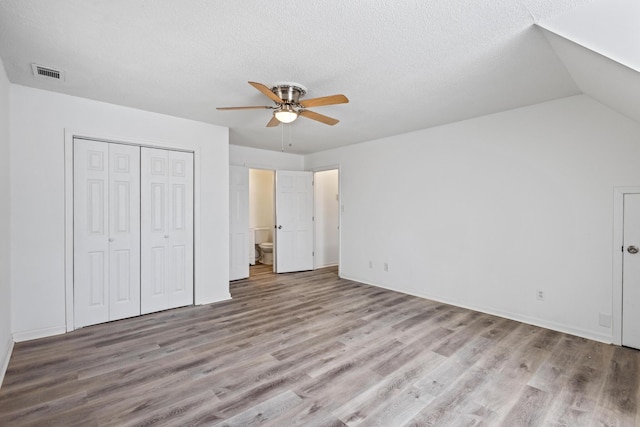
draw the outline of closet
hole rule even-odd
[[[74,259],[74,327],[80,327],[186,305],[193,304],[193,153],[143,147],[74,138]]]

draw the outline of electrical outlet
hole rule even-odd
[[[389,271],[389,267],[388,263],[385,262],[383,266],[384,267],[384,271],[387,272]]]
[[[599,313],[599,325],[604,327],[611,328],[612,324],[612,316],[607,314],[601,313]]]
[[[543,290],[538,289],[536,292],[536,299],[542,301],[546,300],[545,299],[545,295]]]
[[[374,264],[373,261],[369,261],[369,268],[372,269],[374,268]]]

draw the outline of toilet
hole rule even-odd
[[[254,239],[253,245],[254,245],[257,252],[257,261],[260,261],[262,264],[271,265],[273,264],[273,253],[272,232],[270,227],[261,227],[253,229]]]
[[[263,242],[258,245],[260,252],[260,259],[262,264],[269,265],[273,264],[273,242]]]

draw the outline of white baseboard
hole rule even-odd
[[[334,267],[340,265],[337,263],[331,263],[333,264],[318,265],[314,266],[314,269],[319,269],[323,268]]]
[[[197,302],[196,305],[206,305],[224,301],[230,300],[232,299],[230,293],[227,293],[217,297],[211,297]]]
[[[492,315],[556,331],[608,344],[613,343],[613,335],[608,335],[589,330],[585,330],[567,325],[515,313],[479,306],[472,306],[458,303],[459,302],[433,296],[373,283],[345,276],[341,276],[341,278],[365,284],[376,287],[410,295],[425,299],[455,306]]]
[[[66,333],[66,326],[60,326],[58,327],[54,327],[28,331],[14,333],[13,336],[15,342],[19,342],[52,336]]]
[[[1,388],[7,368],[11,357],[14,344],[14,340],[10,338],[8,344],[6,354],[3,355],[3,359],[0,359],[1,364],[0,367],[0,386]]]

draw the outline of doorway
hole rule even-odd
[[[262,169],[230,165],[230,234],[229,238],[230,282],[250,277],[252,273],[250,266],[270,264],[272,272],[281,273],[311,270],[324,267],[339,265],[340,226],[339,169],[335,168],[314,171],[293,171]],[[271,260],[267,254],[265,259],[264,243],[270,244]],[[315,190],[314,181],[317,177],[319,189]]]
[[[267,267],[271,266],[272,272],[275,250],[274,234],[275,216],[275,202],[274,198],[275,172],[272,170],[260,169],[249,169],[249,216],[249,246],[248,250],[249,254],[249,265],[255,265],[260,264]]]

